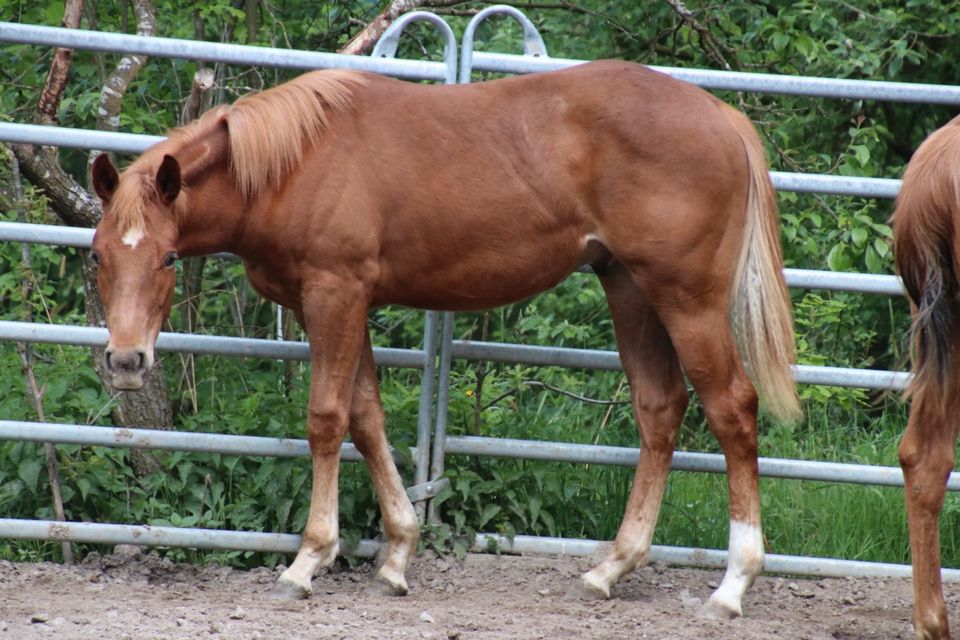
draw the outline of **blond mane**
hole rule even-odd
[[[225,122],[228,128],[230,152],[230,169],[242,195],[249,199],[270,187],[277,188],[284,177],[302,161],[304,151],[317,141],[327,128],[329,121],[327,108],[345,112],[351,105],[352,85],[364,84],[367,80],[362,73],[344,70],[319,70],[302,75],[288,82],[262,92],[242,97],[230,106],[222,106],[211,110],[192,123],[170,131],[166,140],[153,146],[126,169],[112,200],[111,210],[116,213],[118,225],[123,231],[144,228],[145,202],[155,191],[153,177],[164,154],[171,155],[203,137]],[[186,193],[174,206],[179,211],[184,210]]]

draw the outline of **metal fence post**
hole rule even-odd
[[[439,385],[431,467],[431,479],[438,480],[443,476],[446,451],[450,380],[449,376],[453,351],[453,333],[454,313],[448,312],[443,315],[443,324],[440,348],[440,362]],[[479,25],[491,16],[504,15],[512,18],[519,23],[523,30],[524,48],[524,55],[534,57],[547,57],[546,47],[535,25],[518,9],[505,5],[495,5],[479,11],[469,22],[462,38],[459,81],[460,85],[471,83],[473,49],[475,32]],[[428,513],[428,521],[439,522],[439,516],[431,503]]]
[[[407,489],[422,523],[427,517],[427,506],[431,498],[435,496],[441,485],[434,481],[440,479],[430,474],[432,426],[434,406],[434,395],[436,376],[437,335],[440,313],[436,311],[428,311],[425,320],[424,343],[424,364],[421,379],[421,392],[419,404],[414,486]],[[445,84],[456,84],[457,66],[457,44],[455,35],[448,23],[435,14],[423,10],[405,14],[393,22],[381,36],[371,53],[371,57],[395,59],[401,35],[408,26],[415,22],[426,22],[438,28],[444,38]]]

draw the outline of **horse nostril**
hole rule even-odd
[[[141,349],[119,349],[115,350],[105,351],[104,358],[104,363],[107,371],[114,374],[122,373],[129,374],[142,373],[147,369],[148,363],[148,355],[146,351]]]

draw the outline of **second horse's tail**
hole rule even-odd
[[[958,382],[956,354],[952,354],[952,346],[960,341],[960,286],[957,281],[960,268],[957,256],[958,242],[956,221],[960,213],[960,122],[954,120],[930,136],[916,151],[905,172],[893,219],[895,262],[914,307],[912,329],[914,377],[908,390],[910,396],[926,395],[931,397],[930,406],[941,406]]]

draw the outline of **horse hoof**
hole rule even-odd
[[[698,611],[697,616],[702,619],[713,620],[730,620],[742,616],[742,611],[729,605],[711,598],[706,603],[702,605]]]
[[[295,600],[308,598],[311,594],[312,590],[284,578],[279,578],[269,592],[269,597],[274,600]]]
[[[365,590],[368,594],[375,595],[392,597],[403,596],[408,593],[408,588],[405,582],[394,582],[382,576],[378,575],[366,586]]]
[[[610,598],[610,592],[604,590],[600,587],[591,583],[586,578],[582,578],[568,591],[568,596],[575,599],[590,601],[606,600]]]

